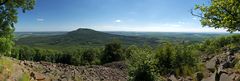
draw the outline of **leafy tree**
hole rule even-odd
[[[182,76],[189,75],[193,74],[194,71],[198,70],[197,64],[198,66],[198,61],[197,56],[198,52],[193,46],[175,45],[168,43],[164,44],[162,44],[162,46],[157,50],[156,59],[156,67],[159,69],[157,69],[161,75],[166,75],[171,74],[180,75]]]
[[[35,49],[34,61],[41,61],[42,59],[42,50],[40,49]]]
[[[0,57],[2,53],[3,54],[9,54],[10,53],[9,50],[11,50],[13,43],[10,39],[2,37],[0,37]],[[1,31],[0,30],[0,32],[1,32]]]
[[[114,42],[110,43],[106,45],[105,46],[105,50],[104,48],[103,55],[101,61],[103,63],[107,63],[115,61],[120,61],[122,58],[122,51],[121,44],[118,42]]]
[[[131,46],[130,46],[126,49],[124,51],[125,54],[124,55],[125,59],[131,58],[134,53],[134,51],[138,49],[137,46],[133,45]]]
[[[137,68],[136,66],[136,70],[133,70],[132,73],[131,72],[129,76],[133,76],[128,80],[131,81],[156,81],[157,80],[155,74],[154,75],[152,70],[151,72],[152,68],[149,64],[143,63],[145,64],[139,65]]]
[[[19,50],[19,59],[22,60],[33,60],[34,59],[34,55],[35,53],[34,54],[35,50],[31,49],[31,48],[26,46],[22,46]]]
[[[159,70],[161,73],[162,74],[168,74],[169,72],[171,75],[174,69],[173,66],[174,66],[173,61],[175,60],[174,57],[176,53],[176,51],[172,45],[167,43],[168,44],[164,44],[158,51],[156,56],[157,60],[157,66]]]
[[[27,10],[32,10],[35,4],[35,0],[0,0],[0,53],[5,53],[3,54],[10,53],[11,51],[11,49],[13,44],[12,40],[13,38],[14,24],[17,23],[17,18],[18,10],[21,9],[22,9],[23,13],[24,12]]]
[[[69,54],[65,54],[65,53],[61,55],[59,59],[59,63],[68,64],[72,64],[72,58],[73,56]]]
[[[240,31],[240,1],[238,0],[210,0],[211,3],[206,5],[197,5],[195,6],[195,10],[197,10],[201,12],[200,14],[192,13],[195,16],[197,16],[201,18],[201,23],[203,26],[207,26],[215,28],[222,28],[227,29],[227,31],[231,32]]]
[[[131,55],[127,60],[128,67],[129,81],[156,81],[160,80],[158,76],[158,73],[155,71],[157,70],[154,63],[155,61],[155,59],[153,59],[154,54],[153,54],[152,50],[151,50],[147,48],[138,48],[134,46],[135,47],[129,47],[131,48],[135,48],[130,50],[132,51],[130,53]]]
[[[12,50],[11,48],[11,53],[10,57],[12,57],[18,59],[19,59],[19,48],[13,48]]]
[[[96,55],[97,52],[92,49],[88,49],[84,51],[81,57],[81,63],[82,65],[93,64],[93,63],[96,58],[97,53]]]

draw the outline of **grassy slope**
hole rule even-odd
[[[6,57],[0,57],[0,81],[12,81],[16,80],[21,81],[30,81],[30,76],[28,72],[24,72],[25,69],[16,63],[18,62],[16,61]]]

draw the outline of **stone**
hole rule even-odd
[[[202,81],[215,81],[216,73],[217,72],[214,73],[209,77],[202,79]]]
[[[185,80],[186,81],[193,81],[193,78],[189,76],[187,76]]]
[[[220,75],[220,77],[219,81],[233,81],[229,75],[228,77],[228,75],[224,73]]]
[[[32,77],[36,80],[40,81],[45,80],[45,76],[42,74],[31,72],[30,76]]]
[[[196,74],[195,72],[195,76],[197,80],[197,81],[201,81],[204,77],[203,73],[201,72],[197,72]]]
[[[207,61],[205,65],[207,69],[213,73],[215,71],[216,63],[217,58],[215,57],[213,57],[213,58],[208,61]]]
[[[173,75],[171,75],[168,79],[168,81],[178,81],[176,77]]]

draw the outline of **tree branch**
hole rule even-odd
[[[4,2],[0,3],[0,6],[5,4],[5,2],[6,4],[8,0],[4,0]]]
[[[197,17],[204,18],[202,15],[198,15],[193,13],[193,9],[191,9],[191,13],[192,15]]]

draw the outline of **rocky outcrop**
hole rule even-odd
[[[114,67],[96,66],[98,65],[86,66],[75,66],[63,64],[57,64],[46,62],[36,62],[26,61],[22,61],[21,65],[22,64],[23,64],[25,68],[31,68],[33,72],[31,72],[31,77],[35,78],[34,79],[34,80],[41,81],[79,81],[127,81],[127,72],[125,72],[117,67],[113,68]],[[47,79],[48,78],[50,79]]]
[[[217,81],[215,80],[216,74],[217,73],[213,73],[213,74],[210,75],[212,76],[202,79],[202,81]]]
[[[208,61],[207,61],[205,65],[208,70],[212,72],[214,72],[216,68],[217,57],[216,56],[214,57]]]
[[[31,81],[127,81],[127,73],[126,71],[120,69],[126,69],[123,63],[122,62],[118,62],[110,64],[108,64],[105,66],[98,65],[86,66],[76,66],[64,64],[51,63],[47,62],[38,62],[26,61],[22,61],[6,57],[2,58],[0,56],[0,69],[4,69],[0,72],[0,81],[20,81],[29,79]]]
[[[123,61],[119,61],[121,62],[115,62],[104,64],[103,66],[112,68],[116,69],[125,70],[127,69],[127,66],[125,62]]]
[[[226,53],[217,55],[212,58],[208,61],[206,63],[206,68],[211,72],[215,72],[213,73],[209,73],[212,75],[210,76],[205,78],[201,81],[239,81],[240,79],[239,77],[240,75],[237,71],[235,71],[233,67],[234,67],[235,64],[234,64],[236,60],[236,54],[228,52]]]
[[[233,79],[226,74],[224,73],[225,74],[221,74],[219,80],[220,81],[233,81]]]

